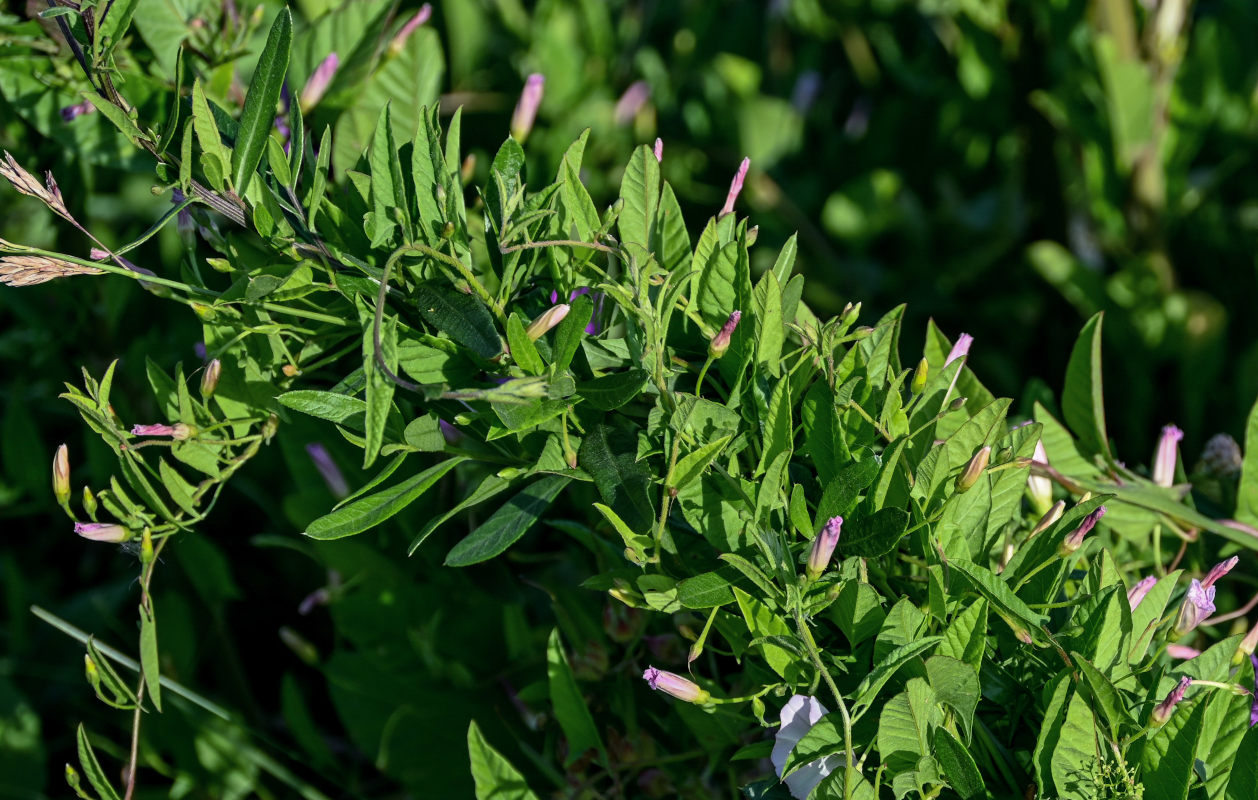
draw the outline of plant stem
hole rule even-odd
[[[819,650],[809,628],[804,619],[801,609],[797,605],[793,613],[798,630],[814,666],[823,678],[836,700],[843,721],[846,758],[844,785],[844,799],[850,800],[851,796],[853,772],[855,768],[854,752],[852,742],[851,721],[846,704],[842,695],[830,674],[821,661]]]

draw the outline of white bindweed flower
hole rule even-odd
[[[770,758],[777,774],[781,777],[789,755],[796,745],[828,711],[814,696],[795,695],[783,706],[780,717],[781,723]],[[792,796],[798,800],[806,800],[817,786],[840,765],[841,754],[835,754],[810,763],[789,775],[784,781]]]

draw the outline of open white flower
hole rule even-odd
[[[771,755],[771,759],[778,777],[782,775],[788,756],[795,746],[828,711],[815,697],[801,695],[795,695],[783,706],[780,717],[781,723]],[[806,800],[816,787],[841,764],[839,755],[835,754],[810,763],[794,772],[784,780],[793,798]]]

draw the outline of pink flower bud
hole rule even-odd
[[[1065,506],[1065,501],[1057,501],[1048,510],[1037,523],[1028,535],[1028,539],[1041,533],[1060,519],[1064,512]]]
[[[399,31],[390,44],[390,50],[395,53],[400,52],[405,46],[407,40],[413,32],[426,23],[432,17],[432,5],[426,2],[418,11]]]
[[[1034,508],[1043,514],[1052,504],[1052,482],[1050,478],[1032,472],[1027,480],[1028,493]],[[1042,440],[1036,442],[1036,446],[1033,455],[1033,461],[1043,465],[1048,465],[1048,458]]]
[[[1154,726],[1161,726],[1169,719],[1176,705],[1182,701],[1187,688],[1191,685],[1192,679],[1186,676],[1181,678],[1177,685],[1162,702],[1157,705],[1152,713],[1151,722]]]
[[[556,326],[566,317],[571,307],[567,304],[556,304],[541,314],[527,327],[525,332],[530,340],[535,341],[547,332]]]
[[[963,471],[958,477],[956,483],[956,490],[963,493],[973,487],[989,463],[991,451],[991,446],[983,446],[971,459]]]
[[[1169,487],[1174,485],[1175,471],[1178,460],[1178,446],[1183,437],[1183,431],[1173,425],[1168,425],[1163,428],[1156,450],[1152,474],[1153,481],[1160,486]]]
[[[821,532],[815,537],[807,564],[807,572],[810,580],[816,580],[826,569],[839,540],[843,521],[842,516],[835,516],[826,522]]]
[[[206,366],[202,376],[200,389],[203,397],[208,398],[212,396],[215,391],[221,375],[221,363],[219,359],[213,359]]]
[[[1177,636],[1181,636],[1196,628],[1205,619],[1215,612],[1214,600],[1216,591],[1214,586],[1205,587],[1200,581],[1193,579],[1181,607],[1173,632]]]
[[[339,57],[336,52],[332,52],[319,63],[308,79],[299,97],[299,106],[302,112],[306,113],[317,105],[328,89],[339,67]]]
[[[643,677],[648,683],[652,689],[662,691],[682,701],[699,704],[705,703],[710,698],[710,693],[688,679],[670,672],[659,670],[653,667],[649,667],[643,672]]]
[[[614,111],[614,119],[617,124],[622,125],[632,122],[634,118],[649,99],[651,93],[649,84],[645,81],[639,80],[631,84],[617,101]]]
[[[313,442],[306,445],[306,451],[332,494],[338,499],[346,497],[350,492],[348,484],[325,446],[317,442]]]
[[[1077,528],[1066,536],[1059,547],[1058,554],[1064,557],[1070,555],[1078,550],[1086,537],[1105,514],[1107,510],[1105,506],[1100,506],[1085,517]]]
[[[185,441],[195,433],[193,427],[183,423],[172,425],[161,424],[133,425],[131,435],[148,436],[169,436],[178,441]]]
[[[61,444],[56,451],[53,464],[53,484],[54,494],[59,505],[66,506],[71,494],[70,477],[70,470],[68,460],[68,450],[67,445]]]
[[[1242,640],[1239,645],[1239,651],[1247,655],[1252,656],[1258,648],[1258,624],[1255,624]]]
[[[1131,610],[1135,610],[1136,608],[1157,582],[1157,576],[1151,575],[1142,579],[1138,582],[1129,590],[1127,594]]]
[[[735,309],[730,315],[720,330],[710,342],[709,353],[712,358],[721,358],[729,348],[732,336],[741,318],[741,311]]]
[[[111,523],[75,523],[74,532],[88,540],[113,543],[118,543],[128,540],[131,535],[129,530],[122,525]]]
[[[543,96],[545,77],[539,73],[532,73],[528,77],[514,111],[511,122],[511,136],[521,142],[528,136],[534,124]]]
[[[745,157],[742,161],[738,170],[731,183],[725,203],[718,216],[723,216],[733,212],[735,203],[743,187],[745,178],[750,165],[750,161],[749,157]]]
[[[1238,556],[1234,556],[1213,566],[1201,583],[1202,587],[1211,587],[1221,578],[1233,569],[1239,562]]]
[[[1201,654],[1201,651],[1188,646],[1176,644],[1169,644],[1166,649],[1167,655],[1174,659],[1185,660],[1195,658]]]
[[[945,366],[959,358],[967,356],[973,341],[973,337],[966,333],[961,333],[956,342],[951,349],[945,361]]]
[[[662,138],[656,138],[654,145],[654,154],[657,159],[657,162],[662,163],[663,151],[663,143]]]

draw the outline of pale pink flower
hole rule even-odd
[[[511,135],[518,141],[522,141],[527,137],[533,126],[543,97],[545,78],[541,73],[532,73],[527,78],[523,89],[514,111],[511,122]]]
[[[745,157],[742,161],[736,174],[732,180],[725,203],[718,216],[723,216],[733,212],[736,200],[741,192],[750,163],[749,157]]]

